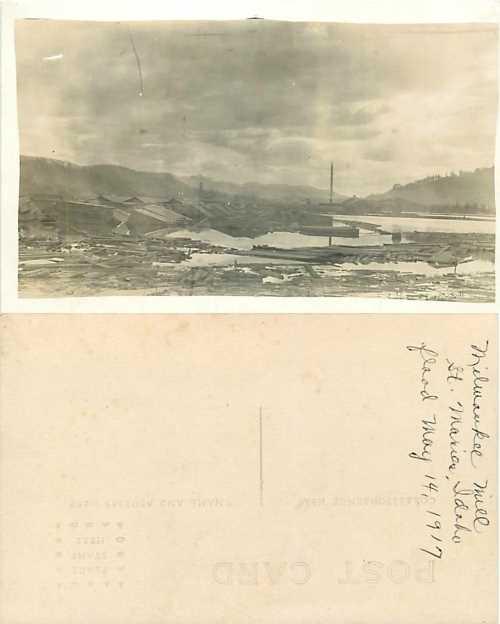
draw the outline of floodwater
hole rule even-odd
[[[274,258],[259,257],[233,253],[249,251],[255,244],[283,248],[328,246],[328,238],[304,235],[296,232],[273,232],[255,238],[230,236],[212,229],[197,231],[181,230],[167,234],[164,238],[180,238],[193,240],[191,257],[181,262],[156,261],[139,263],[139,268],[116,272],[97,264],[83,269],[79,266],[66,268],[60,258],[32,259],[25,261],[24,265],[33,265],[33,271],[20,273],[20,296],[52,296],[141,295],[226,295],[334,297],[351,296],[460,301],[491,302],[495,297],[494,263],[483,258],[463,262],[456,267],[435,267],[425,262],[373,262],[367,263],[317,264]],[[404,232],[412,231],[485,233],[494,232],[494,222],[415,218],[353,217],[349,215],[349,219],[375,223],[388,230]],[[383,245],[392,243],[391,236],[360,228],[360,238],[334,238],[332,242],[339,245]],[[201,241],[219,249],[198,249],[195,241]],[[189,242],[179,241],[179,250],[191,249]],[[42,274],[45,266],[52,267],[49,274]]]
[[[287,249],[305,247],[315,247],[328,246],[328,237],[306,235],[294,232],[273,232],[253,238],[231,236],[213,229],[206,229],[198,232],[187,230],[179,230],[168,234],[165,238],[186,238],[219,246],[243,251],[252,249],[253,245],[266,245],[274,247]],[[332,245],[360,246],[367,245],[383,245],[391,242],[391,236],[381,234],[367,230],[361,229],[359,238],[332,237]]]
[[[334,272],[339,275],[339,269],[344,272],[353,271],[396,271],[400,273],[410,273],[420,275],[434,276],[454,274],[459,275],[470,275],[478,273],[489,273],[494,271],[494,263],[484,260],[474,260],[458,264],[456,269],[452,267],[434,267],[425,262],[394,262],[382,263],[372,262],[368,264],[343,263],[334,267]],[[276,258],[268,258],[253,256],[246,256],[227,253],[197,253],[180,264],[186,267],[234,266],[240,268],[250,265],[279,266],[297,265],[303,266],[304,262],[287,260]],[[314,265],[316,269],[322,265]]]
[[[274,258],[269,258],[239,255],[227,253],[195,253],[188,259],[182,262],[181,265],[188,267],[226,266],[233,265],[239,266],[252,264],[273,265],[280,265],[305,264],[302,262],[298,262]]]
[[[192,257],[180,264],[187,267],[210,267],[236,265],[240,266],[256,264],[263,265],[292,265],[301,263],[288,260],[231,254],[231,250],[237,249],[241,251],[250,250],[253,245],[267,245],[279,248],[316,247],[328,245],[328,237],[310,236],[292,232],[273,232],[254,238],[234,237],[212,229],[206,229],[198,232],[187,230],[181,230],[168,234],[167,238],[186,238],[196,241],[200,241],[227,248],[228,253],[193,253]],[[453,274],[458,275],[471,275],[477,273],[494,273],[494,263],[482,260],[477,260],[459,264],[456,270],[452,267],[435,268],[425,262],[373,263],[366,265],[343,263],[341,268],[345,271],[397,271],[401,273],[430,276]],[[357,217],[357,220],[375,222],[384,228],[391,229],[385,220],[391,221],[393,231],[400,231],[400,223],[404,225],[404,232],[421,231],[429,225],[429,231],[442,231],[457,232],[457,222],[470,233],[494,230],[494,222],[450,220],[374,217]],[[391,235],[383,235],[369,230],[361,229],[359,238],[333,238],[331,243],[351,246],[392,244]]]
[[[390,232],[428,232],[457,233],[462,234],[466,233],[489,234],[494,234],[496,226],[494,219],[490,220],[454,219],[444,219],[401,217],[377,216],[338,215],[338,218],[347,219],[353,221],[367,222],[377,225]]]
[[[341,265],[342,270],[351,271],[396,271],[402,274],[410,274],[430,276],[434,277],[448,275],[472,275],[482,273],[489,273],[494,272],[494,263],[483,260],[475,260],[458,264],[456,269],[453,267],[434,267],[425,262],[417,262],[379,263],[373,262],[367,265],[361,265],[350,263],[345,263]]]

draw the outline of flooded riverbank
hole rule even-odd
[[[449,269],[434,269],[421,266],[411,266],[411,271],[394,267],[382,267],[307,265],[255,263],[242,265],[227,265],[204,267],[189,267],[174,263],[159,270],[128,277],[124,279],[99,270],[83,271],[78,274],[67,272],[59,268],[51,274],[50,278],[20,276],[20,297],[56,297],[76,296],[80,297],[141,295],[152,296],[212,296],[333,297],[358,297],[466,302],[493,302],[495,293],[494,271],[469,272],[464,264],[455,272]]]
[[[329,246],[329,237],[307,235],[296,232],[271,232],[254,238],[236,237],[211,229],[204,229],[199,231],[180,230],[169,233],[164,237],[169,239],[182,238],[198,241],[231,249],[235,249],[243,251],[250,250],[255,246],[266,245],[272,247],[287,249],[292,248]],[[391,236],[367,230],[361,229],[358,238],[331,237],[332,245],[361,246],[366,245],[382,245],[391,243]]]
[[[369,222],[375,225],[380,226],[383,230],[391,232],[432,232],[466,234],[468,233],[483,234],[495,234],[495,219],[473,219],[453,218],[411,217],[373,216],[343,215],[339,214],[337,219],[345,219],[354,222]]]
[[[152,237],[134,238],[99,237],[71,242],[20,241],[19,290],[21,297],[46,297],[141,294],[146,295],[235,295],[268,296],[351,296],[485,302],[494,301],[494,235],[475,230],[491,229],[492,223],[476,221],[464,224],[472,231],[465,233],[412,230],[423,227],[419,220],[403,219],[408,225],[399,242],[395,242],[390,234],[361,228],[359,238],[337,238],[329,246],[327,237],[310,236],[295,232],[272,232],[256,237],[234,237],[213,229],[165,231]],[[445,220],[427,219],[425,225],[430,222],[442,225]],[[372,223],[375,217],[360,217],[361,221]],[[400,221],[392,219],[393,227],[399,227]],[[383,223],[383,230],[388,231],[388,224]]]

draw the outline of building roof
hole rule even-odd
[[[132,196],[134,197],[130,197],[124,200],[123,203],[128,204],[142,204],[146,203],[144,200],[137,196]]]
[[[60,204],[64,204],[76,207],[91,208],[98,208],[104,210],[113,210],[114,206],[109,204],[86,201],[64,200],[58,203]]]
[[[103,203],[116,205],[114,204],[120,204],[127,200],[128,197],[126,196],[111,195],[111,194],[107,195],[99,194],[95,199],[100,202]]]
[[[173,197],[168,200],[161,202],[161,204],[166,206],[169,205],[182,205],[185,203],[184,202],[174,197]]]
[[[155,204],[149,204],[139,208],[136,208],[134,212],[153,219],[166,223],[176,223],[182,221],[189,220],[189,219],[163,206]]]
[[[113,213],[114,216],[121,221],[124,222],[129,218],[130,212],[119,208],[114,208]]]

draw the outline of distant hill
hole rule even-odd
[[[72,163],[53,159],[21,156],[20,179],[20,195],[49,194],[61,195],[66,198],[79,198],[95,196],[100,194],[107,195],[144,195],[154,197],[169,197],[183,194],[188,198],[193,196],[193,189],[174,176],[168,173],[139,172],[125,167],[110,165],[80,166]]]
[[[262,184],[254,182],[239,184],[216,180],[202,176],[188,176],[180,179],[193,188],[198,189],[201,181],[204,188],[228,194],[259,198],[274,201],[298,201],[302,202],[308,200],[312,202],[327,202],[329,197],[329,190],[303,185],[269,184]],[[345,199],[344,195],[334,193],[333,197],[337,201]]]
[[[382,196],[380,199],[370,198],[360,198],[356,196],[344,201],[337,205],[344,209],[346,213],[353,212],[351,213],[368,214],[374,212],[394,213],[405,212],[417,212],[422,211],[422,205],[406,199]]]
[[[328,191],[306,186],[292,186],[273,184],[265,185],[256,183],[238,184],[214,180],[201,176],[193,176],[180,178],[168,173],[156,173],[134,170],[124,167],[113,165],[80,166],[66,161],[26,156],[21,156],[21,172],[20,189],[21,195],[48,194],[55,194],[70,198],[79,198],[100,195],[135,195],[161,198],[180,197],[190,200],[198,197],[199,182],[203,182],[204,193],[218,199],[225,199],[229,196],[251,197],[265,200],[282,202],[327,201]],[[345,196],[335,195],[338,201]]]
[[[241,204],[260,202],[263,208],[267,206],[267,202],[289,208],[293,205],[311,204],[311,209],[316,210],[318,202],[328,202],[328,191],[307,186],[295,185],[246,183],[241,185],[200,176],[178,177],[168,173],[157,173],[138,171],[115,165],[82,166],[59,160],[25,156],[21,156],[20,196],[43,194],[58,195],[70,199],[94,197],[98,195],[143,196],[161,199],[177,198],[187,202],[198,203],[200,181],[203,185],[203,196],[205,200],[226,203],[236,197],[241,199]],[[494,167],[444,176],[433,176],[404,185],[395,184],[391,190],[363,198],[355,197],[347,199],[342,195],[334,194],[334,201],[341,211],[362,213],[379,212],[397,214],[402,212],[461,211],[468,213],[487,212],[491,214],[495,213],[494,188]]]
[[[442,206],[457,206],[461,208],[476,206],[481,211],[495,214],[494,166],[467,172],[462,171],[457,174],[452,174],[445,176],[432,176],[404,185],[395,184],[387,193],[370,195],[366,199],[377,204],[391,201],[396,208],[399,202],[409,202],[428,208]]]

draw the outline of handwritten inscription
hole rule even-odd
[[[415,425],[416,440],[407,455],[415,465],[421,467],[416,479],[421,479],[419,496],[429,504],[423,506],[423,528],[418,549],[432,560],[446,557],[448,544],[457,547],[477,534],[484,533],[490,525],[490,511],[492,494],[488,488],[488,477],[477,479],[477,471],[483,472],[483,463],[490,435],[487,424],[492,418],[492,405],[487,396],[490,379],[488,375],[488,355],[489,343],[487,339],[463,348],[462,358],[451,358],[441,354],[442,349],[423,341],[406,347],[407,351],[417,356],[414,406],[419,417]]]
[[[425,461],[431,461],[432,457],[432,446],[434,442],[433,435],[435,434],[436,430],[435,426],[437,423],[436,415],[434,413],[430,419],[422,419],[422,427],[421,450],[418,452],[413,451],[409,453],[409,458]]]
[[[472,493],[470,489],[463,489],[459,480],[453,486],[453,501],[454,509],[453,509],[455,521],[453,527],[454,531],[453,532],[452,541],[456,544],[461,543],[462,539],[462,533],[471,531],[470,527],[465,524],[467,516],[467,513],[470,509],[467,498]]]
[[[408,351],[418,353],[421,361],[420,372],[420,388],[419,393],[422,401],[433,400],[437,400],[439,396],[429,389],[431,385],[430,378],[432,371],[438,360],[439,354],[434,349],[429,348],[423,341],[420,346],[407,346]]]
[[[460,426],[462,423],[462,416],[464,412],[463,405],[460,401],[456,401],[455,403],[449,406],[449,420],[450,418],[448,437],[449,437],[449,462],[448,469],[450,472],[455,470],[460,462],[459,450],[461,445],[460,438]]]
[[[474,517],[473,524],[475,531],[479,532],[490,524],[490,521],[488,517],[488,511],[486,507],[486,503],[484,498],[488,484],[488,480],[482,484],[475,482],[473,485],[474,511]]]
[[[472,369],[473,381],[472,404],[473,425],[472,428],[473,435],[472,448],[470,452],[470,459],[473,466],[476,467],[476,462],[483,454],[483,440],[489,438],[489,434],[481,429],[482,404],[484,387],[490,380],[484,374],[482,369],[483,365],[482,361],[487,355],[489,344],[487,340],[482,348],[475,345],[471,345],[471,356],[473,361],[469,365]]]

